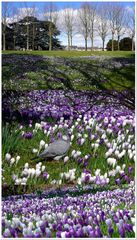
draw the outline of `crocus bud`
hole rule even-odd
[[[64,159],[64,163],[66,163],[69,159],[69,157],[67,155]]]
[[[8,153],[5,155],[5,159],[8,161],[11,159],[11,155]]]
[[[40,148],[44,147],[45,145],[45,141],[41,140],[40,143]]]

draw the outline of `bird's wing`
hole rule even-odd
[[[38,156],[40,157],[44,157],[48,158],[53,157],[65,155],[69,148],[70,144],[65,141],[59,140],[56,141],[50,144],[49,145],[45,151]]]
[[[50,149],[52,153],[56,154],[56,156],[60,156],[65,154],[69,149],[70,145],[68,142],[62,140],[58,140],[54,142],[50,145]]]

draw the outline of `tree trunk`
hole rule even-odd
[[[120,40],[120,36],[118,34],[118,52],[120,49],[120,44],[119,46]]]
[[[52,27],[50,23],[49,25],[49,51],[53,50],[52,49]]]
[[[87,51],[87,37],[85,37],[85,51]]]
[[[112,31],[112,51],[114,51],[114,33]]]
[[[6,42],[5,31],[3,34],[3,49],[5,52],[6,48]]]
[[[93,49],[94,45],[93,47],[94,41],[94,37],[92,32],[90,39],[91,37],[91,49],[93,52]]]
[[[105,40],[103,38],[102,41],[102,51],[104,51]]]
[[[94,48],[93,43],[93,38],[91,38],[91,49],[93,52],[93,46]]]
[[[134,37],[132,37],[132,51],[134,51]]]
[[[70,42],[71,48],[72,50],[72,38],[73,40],[72,33],[70,37]]]
[[[68,50],[70,50],[70,36],[68,31]]]
[[[27,50],[29,50],[29,25],[27,23]]]
[[[33,23],[33,33],[32,46],[32,50],[34,50],[34,41],[35,35],[34,37],[35,33],[35,27]]]
[[[16,36],[14,34],[13,39],[14,40],[13,42],[14,46],[13,44],[13,48],[15,51],[16,40]]]

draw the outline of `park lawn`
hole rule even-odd
[[[98,59],[80,58],[76,57],[76,58],[63,57],[59,58],[58,57],[52,58],[45,58],[39,55],[32,55],[32,51],[31,54],[3,54],[2,81],[3,88],[7,90],[34,90],[61,89],[65,90],[69,89],[74,90],[101,90],[105,89],[114,90],[114,89],[119,91],[127,89],[134,89],[135,81],[135,68],[134,64],[129,64],[124,66],[122,65],[118,69],[113,66],[112,58],[103,60]],[[133,58],[128,56],[132,54],[125,51],[123,57],[117,55],[115,62],[116,63],[126,58],[131,59]],[[112,52],[98,52],[98,54],[109,54]],[[89,52],[76,52],[79,54],[89,54]],[[65,52],[54,52],[59,53],[68,54],[73,52]],[[44,50],[43,54],[46,52]]]
[[[102,56],[119,57],[129,57],[127,58],[134,57],[135,55],[135,53],[131,51],[99,51],[62,51],[64,50],[60,51],[22,51],[6,50],[7,51],[2,51],[3,54],[25,54],[36,55],[45,56],[62,57],[73,57],[90,56]]]

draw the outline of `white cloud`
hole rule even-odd
[[[126,6],[125,8],[128,13],[129,11],[129,13],[134,11],[134,7]]]
[[[71,10],[73,12],[74,20],[74,32],[73,41],[73,45],[82,46],[84,46],[85,43],[84,38],[80,31],[80,25],[77,15],[78,17],[78,10],[76,9],[70,8],[70,12]],[[65,32],[64,21],[64,13],[66,9],[62,9],[58,11],[58,17],[57,26],[58,28],[61,32],[59,39],[63,45],[67,45],[67,36]],[[32,16],[34,11],[34,8],[19,8],[18,10],[18,14],[14,16],[14,21],[19,21],[17,20],[21,19],[27,15]],[[96,32],[94,39],[94,46],[97,47],[102,47],[102,41],[100,37],[99,37]],[[39,19],[44,20],[45,18],[43,13],[39,13],[37,16]],[[133,11],[133,8],[127,5],[126,10],[129,12]],[[110,38],[111,40],[111,36],[110,32],[106,38],[105,44],[106,43],[107,43]],[[127,33],[123,34],[122,38],[128,36],[128,30]],[[90,39],[88,39],[88,47],[92,46],[91,45]],[[13,21],[13,18],[9,18],[7,22],[9,22],[9,23]],[[36,10],[37,14],[38,12],[38,7]],[[97,25],[95,27],[96,29],[97,27]],[[97,22],[96,20],[96,24],[98,23]]]

